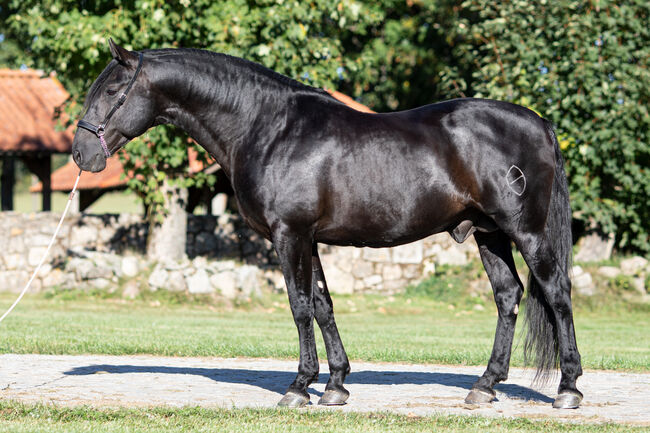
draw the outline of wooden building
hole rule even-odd
[[[15,162],[19,158],[30,171],[38,177],[42,186],[42,210],[47,211],[51,209],[51,155],[57,153],[70,153],[73,137],[72,128],[59,132],[56,127],[55,111],[70,97],[58,80],[53,76],[45,76],[40,72],[32,70],[18,70],[0,69],[0,158],[2,162],[1,187],[1,210],[13,210],[13,195],[15,180]]]

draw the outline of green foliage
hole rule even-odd
[[[316,86],[335,87],[349,72],[360,69],[359,60],[344,53],[343,41],[366,35],[368,26],[380,23],[383,16],[378,5],[361,3],[353,0],[320,0],[311,2],[262,0],[258,1],[230,0],[219,2],[204,0],[169,2],[158,0],[75,2],[67,0],[13,0],[1,12],[8,27],[8,37],[20,43],[24,51],[23,61],[28,65],[46,70],[56,69],[62,82],[72,95],[67,110],[73,120],[78,117],[83,96],[93,81],[109,60],[107,41],[109,36],[129,49],[172,47],[193,47],[228,53],[259,62],[277,71]],[[120,156],[129,174],[128,186],[142,197],[150,212],[157,214],[164,199],[159,189],[164,179],[183,186],[200,185],[215,181],[212,176],[188,173],[187,136],[172,127],[159,127],[129,144]],[[205,152],[197,147],[199,158],[205,160]]]
[[[487,97],[515,102],[532,108],[555,123],[567,164],[575,218],[609,233],[615,232],[618,248],[650,252],[650,178],[648,171],[650,148],[650,71],[649,2],[636,0],[623,3],[604,0],[595,3],[575,0],[493,2],[486,0],[408,0],[227,0],[216,2],[209,0],[152,0],[77,2],[70,0],[9,0],[0,12],[5,40],[0,43],[0,60],[16,65],[24,64],[49,71],[54,69],[72,96],[68,111],[76,120],[82,97],[109,59],[106,39],[110,36],[128,48],[199,47],[244,57],[314,86],[336,88],[379,110],[404,109],[457,96]],[[146,138],[127,146],[129,168],[141,177],[128,181],[151,205],[162,202],[157,192],[162,177],[201,184],[211,179],[188,176],[185,137],[174,130],[160,128]]]
[[[467,0],[462,4],[463,12],[454,29],[454,54],[458,60],[445,73],[446,78],[470,77],[461,88],[471,95],[510,101],[531,107],[556,125],[567,164],[574,216],[588,225],[594,223],[606,233],[616,232],[618,247],[650,252],[650,207],[647,202],[650,191],[650,177],[648,170],[650,159],[650,117],[648,111],[650,98],[650,29],[648,25],[650,4],[640,0],[621,3],[605,0],[596,3],[571,0],[533,2],[519,1],[495,2],[484,0]]]

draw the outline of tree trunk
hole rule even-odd
[[[165,178],[162,188],[162,191],[165,201],[164,207],[165,211],[162,215],[153,214],[149,214],[149,232],[147,242],[147,255],[150,260],[162,262],[165,261],[174,261],[182,259],[185,255],[187,231],[187,214],[185,210],[188,197],[188,189],[170,185]]]

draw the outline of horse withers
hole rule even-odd
[[[362,247],[391,247],[447,230],[458,243],[473,235],[494,292],[498,315],[495,343],[485,373],[477,380],[465,401],[469,403],[486,403],[495,400],[494,384],[507,378],[515,326],[524,287],[516,271],[511,248],[513,241],[530,269],[526,314],[527,328],[525,356],[536,363],[540,376],[559,365],[562,373],[554,408],[577,408],[582,398],[575,381],[582,372],[574,331],[569,272],[571,257],[571,214],[562,156],[551,124],[524,107],[504,102],[471,98],[451,100],[401,112],[372,114],[355,111],[325,93],[238,57],[192,49],[167,49],[132,52],[110,42],[113,59],[93,84],[86,98],[86,110],[73,141],[73,158],[81,169],[97,172],[105,168],[106,158],[136,136],[159,124],[172,124],[186,131],[218,161],[231,182],[242,218],[256,231],[273,242],[285,278],[290,305],[299,334],[300,354],[298,373],[279,405],[298,407],[309,403],[308,387],[319,373],[313,324],[315,318],[323,334],[331,376],[319,404],[344,405],[350,393],[342,385],[351,368],[334,319],[332,303],[319,257],[317,243]]]

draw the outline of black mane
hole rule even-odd
[[[207,61],[222,61],[249,70],[255,74],[260,74],[274,81],[296,89],[313,92],[326,95],[332,97],[329,93],[322,89],[310,86],[282,74],[276,72],[258,63],[241,58],[222,53],[219,53],[201,49],[191,48],[180,48],[176,49],[168,48],[161,49],[143,50],[146,55],[150,55],[154,58],[167,57],[181,57],[185,55],[189,55],[196,58],[201,58]]]

